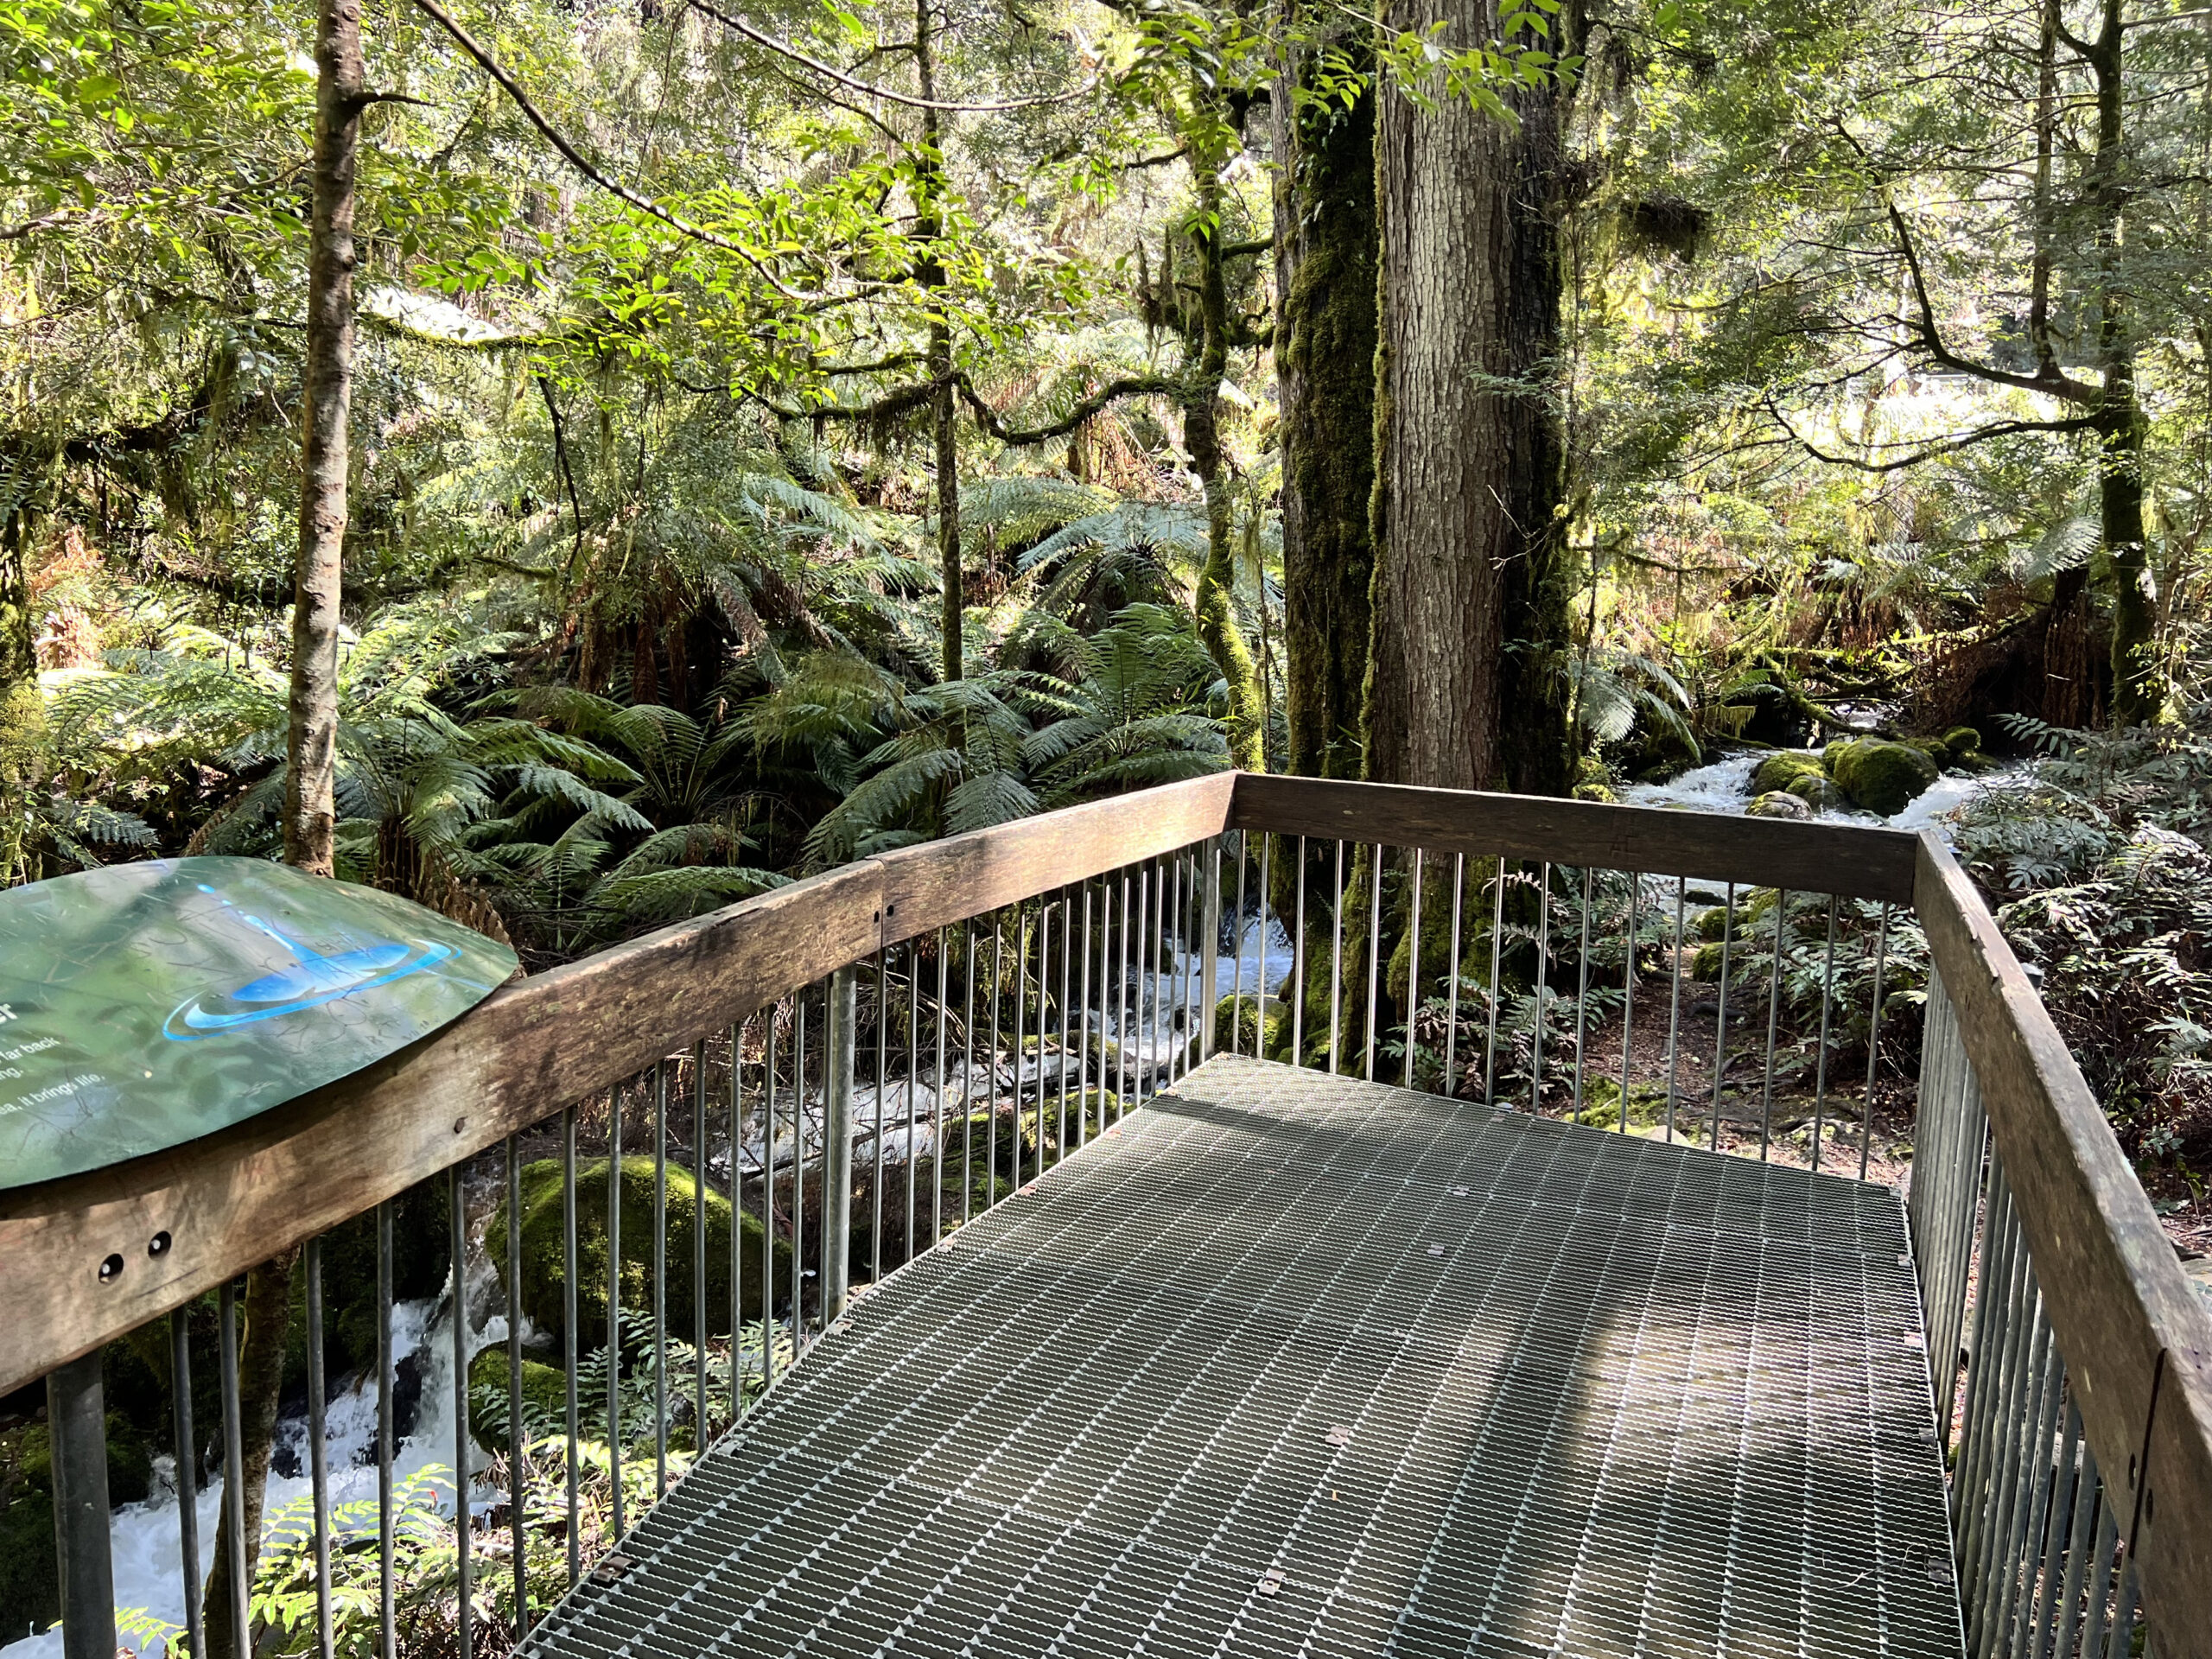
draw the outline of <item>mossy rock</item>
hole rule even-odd
[[[1837,766],[1842,753],[1850,747],[1855,740],[1847,739],[1832,740],[1822,747],[1820,757],[1822,769],[1831,778],[1837,776]]]
[[[1801,775],[1791,782],[1786,792],[1803,802],[1815,812],[1840,810],[1849,804],[1844,791],[1824,773],[1816,771]]]
[[[1935,763],[1939,772],[1951,761],[1950,750],[1940,738],[1912,738],[1902,740],[1907,746],[1921,752]]]
[[[1220,997],[1216,1006],[1216,1047],[1236,1052],[1249,1052],[1258,1028],[1259,1006],[1256,996],[1232,993]]]
[[[567,1405],[567,1376],[562,1368],[525,1357],[522,1365],[522,1395],[526,1408],[558,1421],[565,1421]],[[503,1343],[482,1350],[470,1363],[469,1381],[472,1388],[488,1390],[505,1399],[512,1377],[506,1348]],[[606,1386],[601,1379],[600,1400],[603,1414]],[[580,1399],[580,1411],[586,1408]]]
[[[1752,773],[1751,785],[1753,794],[1760,796],[1789,791],[1792,784],[1801,777],[1823,775],[1820,758],[1808,753],[1789,751],[1777,751],[1763,759]]]
[[[1728,950],[1728,945],[1721,940],[1699,944],[1693,953],[1688,969],[1688,977],[1702,982],[1719,982]]]
[[[1812,808],[1806,801],[1794,793],[1777,791],[1758,795],[1745,809],[1746,815],[1772,819],[1802,820],[1812,817]]]
[[[1959,726],[1943,734],[1942,742],[1955,761],[1963,760],[1970,755],[1978,755],[1983,748],[1983,738],[1977,729],[1968,726]]]
[[[561,1162],[550,1159],[526,1165],[521,1173],[521,1305],[533,1325],[559,1341],[563,1331],[564,1278]],[[607,1325],[608,1163],[602,1158],[578,1163],[576,1192],[579,1345],[588,1351],[603,1344]],[[690,1171],[671,1162],[667,1171],[666,1236],[666,1316],[671,1333],[685,1338],[694,1330],[693,1243],[697,1219],[697,1185]],[[654,1160],[638,1155],[621,1160],[622,1302],[630,1310],[651,1310]],[[706,1191],[707,1330],[711,1336],[729,1334],[732,1211],[728,1200],[710,1186]],[[760,1217],[748,1212],[741,1218],[741,1306],[754,1311],[760,1306],[761,1236]],[[494,1265],[505,1274],[507,1220],[504,1198],[486,1230],[486,1243]],[[779,1304],[789,1295],[791,1270],[788,1243],[779,1238],[775,1247],[775,1293]]]
[[[1700,912],[1691,927],[1692,937],[1703,942],[1717,942],[1724,937],[1728,929],[1729,913],[1726,906],[1716,906]]]
[[[1909,744],[1875,739],[1861,739],[1852,743],[1835,758],[1834,778],[1854,804],[1885,818],[1900,811],[1940,777],[1940,766],[1923,749]]]

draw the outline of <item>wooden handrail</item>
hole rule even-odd
[[[773,891],[505,987],[448,1027],[364,1071],[212,1136],[105,1169],[0,1194],[0,1394],[26,1383],[387,1198],[889,943],[1199,841],[1224,829],[1236,780],[1224,772],[874,857]],[[112,1255],[124,1266],[104,1280],[100,1268]]]
[[[1960,1038],[1975,1071],[2075,1400],[2138,1569],[2143,1602],[2161,1659],[2212,1659],[2212,1321],[2180,1271],[2174,1252],[2087,1082],[1980,896],[1951,854],[1931,833],[1919,837],[1915,901],[1936,970],[1957,1011]]]
[[[1230,828],[1586,867],[1684,876],[1908,905],[1913,899],[1916,838],[1909,831],[1520,796],[1274,776],[1243,775],[1238,782]]]

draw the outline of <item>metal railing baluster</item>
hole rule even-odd
[[[1235,918],[1232,930],[1235,952],[1232,972],[1231,1006],[1236,1012],[1229,1046],[1230,1053],[1242,1053],[1242,1014],[1243,957],[1246,927],[1247,881],[1250,831],[1239,830],[1236,867],[1237,880]],[[1262,934],[1262,975],[1263,978],[1264,938]]]
[[[377,1205],[377,1421],[378,1589],[378,1652],[384,1659],[397,1659],[395,1586],[396,1522],[393,1484],[396,1424],[396,1363],[392,1327],[394,1290],[394,1212],[389,1200]],[[196,1608],[200,1600],[196,1593],[188,1597],[188,1603]],[[195,1645],[195,1656],[205,1650]],[[569,1375],[574,1376],[573,1355]]]
[[[1549,932],[1551,864],[1543,861],[1539,868],[1539,917],[1535,943],[1537,967],[1533,1006],[1530,1114],[1541,1111],[1543,1076],[1543,1042],[1546,1022],[1546,1001],[1548,985]]]
[[[901,1262],[913,1260],[916,1252],[918,1175],[916,1141],[918,1125],[917,1089],[919,1068],[918,997],[919,994],[919,938],[906,942],[907,1065],[905,1084],[906,1122],[902,1155],[905,1175],[905,1249]]]
[[[694,1189],[692,1281],[694,1364],[694,1396],[693,1454],[695,1461],[704,1453],[709,1441],[707,1405],[708,1289],[707,1269],[708,1201],[709,1178],[707,1139],[707,1055],[704,1039],[695,1042],[692,1056],[692,1157]],[[729,1154],[733,1192],[730,1206],[733,1279],[731,1294],[734,1304],[738,1297],[735,1252],[741,1235],[741,1203],[738,1185],[739,1146],[734,1124]],[[730,1360],[733,1379],[741,1371],[740,1325],[734,1305],[730,1333]],[[733,1046],[733,1077],[736,1052]]]
[[[1089,1090],[1089,1063],[1091,1049],[1091,981],[1094,893],[1095,884],[1086,880],[1082,886],[1082,944],[1077,1009],[1078,1047],[1077,1090],[1077,1122],[1076,1143],[1078,1149],[1088,1143],[1090,1115]]]
[[[505,1142],[505,1300],[508,1370],[509,1513],[515,1611],[514,1635],[518,1639],[527,1632],[529,1623],[525,1463],[528,1439],[524,1410],[521,1289],[522,1193],[520,1154],[517,1137],[509,1135]]]
[[[1446,965],[1447,1001],[1446,1027],[1446,1051],[1442,1093],[1448,1098],[1457,1098],[1461,1083],[1456,1067],[1457,1015],[1461,979],[1462,926],[1465,891],[1465,854],[1454,854],[1449,944]]]
[[[972,1146],[974,1135],[974,1054],[976,969],[976,943],[973,920],[965,923],[965,999],[963,1028],[963,1055],[962,1074],[963,1109],[961,1220],[963,1226],[972,1218]]]
[[[332,1659],[334,1642],[331,1566],[331,1508],[327,1464],[324,1327],[324,1297],[321,1237],[307,1240],[304,1249],[308,1423],[315,1604],[316,1651],[321,1659]]]
[[[879,946],[876,963],[875,1069],[873,1108],[873,1148],[870,1182],[871,1224],[868,1274],[872,1284],[882,1279],[883,1175],[885,1123],[884,1106],[887,1084],[887,1048],[890,1018],[888,969],[889,946]]]
[[[945,1111],[944,1101],[947,1075],[947,1001],[949,980],[947,929],[940,925],[936,932],[936,995],[933,1016],[935,1046],[932,1097],[931,1216],[929,1237],[932,1248],[942,1239],[944,1231],[944,1200]]]
[[[823,1186],[822,1217],[822,1317],[825,1329],[842,1315],[849,1295],[849,1244],[852,1188],[853,1116],[857,1021],[857,975],[850,965],[836,969],[830,978],[826,1026]]]
[[[226,1280],[219,1291],[219,1382],[224,1418],[224,1516],[228,1524],[229,1545],[225,1556],[232,1612],[232,1628],[237,1659],[251,1659],[251,1586],[242,1541],[245,1535],[242,1406],[240,1397],[237,1281]]]
[[[567,1582],[572,1586],[581,1578],[581,1406],[577,1380],[580,1340],[578,1298],[577,1178],[576,1109],[572,1104],[562,1112],[562,1240],[564,1389],[566,1547]]]
[[[463,1166],[454,1164],[448,1172],[452,1286],[454,1480],[455,1491],[456,1603],[455,1649],[461,1659],[469,1659],[473,1650],[474,1580],[470,1419],[468,1392],[468,1321],[467,1264],[467,1225]]]
[[[179,1522],[180,1564],[182,1579],[185,1641],[191,1659],[205,1659],[206,1650],[202,1604],[202,1578],[197,1512],[199,1450],[194,1426],[189,1306],[175,1308],[169,1316],[171,1378]]]
[[[1632,1023],[1639,941],[1637,922],[1643,877],[1637,872],[1629,872],[1628,901],[1624,931],[1625,957],[1624,969],[1619,1113],[1618,1132],[1627,1134],[1630,1128]]]
[[[1780,997],[1786,941],[1785,925],[1789,894],[1785,887],[1776,891],[1774,937],[1770,969],[1769,1020],[1764,1055],[1763,1081],[1760,1156],[1762,1162],[1770,1157],[1775,1065],[1778,1038]]]
[[[1384,875],[1384,849],[1378,843],[1373,847],[1370,865],[1370,899],[1368,938],[1367,1002],[1363,1023],[1363,1077],[1368,1081],[1374,1081],[1376,1046],[1376,1027],[1379,1017],[1379,949],[1381,932],[1382,896]]]
[[[1303,1044],[1303,1018],[1306,999],[1306,895],[1307,865],[1307,837],[1300,834],[1298,840],[1291,994],[1292,1041],[1291,1065],[1302,1068],[1305,1065]]]
[[[1819,1171],[1825,1145],[1825,1103],[1827,1092],[1829,1041],[1834,982],[1834,964],[1840,899],[1832,894],[1828,899],[1819,1029],[1816,1042],[1816,1072],[1812,1169]]]
[[[1425,867],[1423,849],[1414,848],[1413,854],[1407,984],[1405,1003],[1403,1088],[1411,1090],[1414,1086],[1417,1017],[1420,1003],[1419,988],[1422,942],[1421,928]]]
[[[1056,1161],[1068,1155],[1069,1053],[1072,1032],[1071,992],[1073,981],[1073,962],[1077,950],[1074,929],[1073,892],[1064,887],[1061,890],[1061,935],[1059,1012],[1060,1015],[1057,1071],[1058,1123]],[[1087,933],[1082,953],[1087,960]]]
[[[1886,901],[1882,905],[1877,939],[1870,1018],[1869,1050],[1866,1093],[1861,1124],[1859,1179],[1866,1180],[1871,1151],[1871,1132],[1875,1101],[1875,1087],[1879,1062],[1880,1032],[1885,1003],[1885,971],[1891,906]]]
[[[607,1407],[609,1438],[611,1521],[613,1536],[618,1540],[625,1534],[622,1477],[623,1439],[620,1400],[620,1353],[621,1240],[620,1205],[623,1164],[621,1144],[621,1084],[618,1083],[609,1090],[609,1145],[607,1235],[608,1283],[607,1323]]]
[[[1341,1007],[1344,842],[1339,838],[1335,842],[1334,869],[1331,910],[1332,942],[1329,970],[1330,995],[1330,1016],[1326,1070],[1331,1076],[1338,1074]]]
[[[808,1147],[807,1102],[805,1084],[807,987],[801,987],[791,997],[793,1035],[791,1047],[795,1141],[792,1210],[793,1249],[792,1319],[794,1338],[794,1363],[808,1345],[805,1306],[805,1181]],[[823,1198],[826,1205],[826,1175]],[[818,1257],[822,1245],[816,1246]]]
[[[1591,963],[1593,887],[1593,870],[1586,865],[1582,870],[1580,944],[1579,947],[1572,1112],[1579,1120],[1585,1106],[1585,1059]]]
[[[1504,897],[1507,877],[1506,860],[1502,856],[1497,859],[1493,885],[1493,912],[1491,920],[1490,976],[1484,1067],[1484,1103],[1487,1105],[1494,1104],[1497,1072],[1497,1051],[1502,999],[1502,950],[1504,919]]]
[[[1268,989],[1267,969],[1268,946],[1270,939],[1271,893],[1271,855],[1274,836],[1263,830],[1261,835],[1260,878],[1256,921],[1255,969],[1257,1018],[1255,1021],[1253,1058],[1264,1058]]]
[[[664,1057],[655,1062],[653,1077],[654,1114],[654,1148],[652,1229],[654,1459],[656,1498],[665,1497],[667,1483],[668,1418],[667,1282],[667,1204],[668,1174],[667,1144],[668,1065]]]
[[[1665,1139],[1670,1145],[1675,1139],[1679,1092],[1679,1039],[1682,969],[1681,957],[1685,943],[1684,918],[1687,887],[1686,880],[1677,877],[1673,931],[1669,952],[1670,994],[1669,1031],[1665,1051],[1667,1084]]]
[[[1726,887],[1717,1005],[1715,1051],[1711,1103],[1710,1147],[1717,1151],[1719,1146],[1722,1092],[1727,1058],[1727,1017],[1733,934],[1737,899],[1737,884],[1732,880]]]
[[[996,1128],[1000,1074],[999,1064],[1001,1010],[1003,1006],[1003,912],[993,912],[991,950],[989,1044],[988,1052],[988,1095],[986,1109],[984,1165],[985,1187],[983,1209],[987,1211],[996,1204]]]

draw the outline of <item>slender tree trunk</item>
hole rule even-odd
[[[1208,555],[1196,582],[1195,607],[1199,633],[1227,683],[1229,741],[1233,761],[1241,770],[1265,771],[1265,706],[1261,702],[1254,660],[1236,620],[1233,601],[1235,550],[1231,531],[1230,486],[1219,441],[1220,385],[1228,367],[1230,323],[1223,238],[1224,201],[1220,174],[1225,157],[1202,152],[1194,142],[1191,159],[1199,207],[1192,240],[1198,262],[1198,330],[1192,360],[1186,366],[1183,404],[1185,446],[1204,488],[1208,524]]]
[[[1382,92],[1376,160],[1385,277],[1378,372],[1371,651],[1365,709],[1366,775],[1377,781],[1564,794],[1569,780],[1566,651],[1572,570],[1565,539],[1566,441],[1554,379],[1563,278],[1557,223],[1564,94],[1547,90],[1514,95],[1517,130],[1452,98],[1425,114],[1402,90]],[[1455,43],[1491,35],[1494,23],[1485,0],[1449,0],[1442,10]]]
[[[319,0],[316,39],[318,79],[304,383],[305,429],[293,628],[284,831],[286,861],[320,875],[333,874],[341,556],[347,523],[348,433],[353,324],[354,200],[359,122],[365,89],[358,0]]]
[[[1375,475],[1375,360],[1378,316],[1374,92],[1366,91],[1349,109],[1332,99],[1299,105],[1296,93],[1311,72],[1311,54],[1294,46],[1278,76],[1272,101],[1276,156],[1275,225],[1278,309],[1276,362],[1282,455],[1281,509],[1288,769],[1298,775],[1356,778],[1361,774],[1360,722],[1370,632],[1369,594],[1374,557],[1369,514]]]
[[[942,595],[943,676],[947,683],[963,677],[964,582],[962,562],[957,435],[957,390],[952,382],[951,334],[941,308],[946,270],[934,250],[924,260],[917,276],[925,288],[939,294],[940,311],[930,323],[926,367],[935,386],[931,402]],[[917,235],[926,244],[942,233],[942,215],[938,207],[943,188],[941,122],[937,110],[923,110],[919,172],[925,194],[917,219]],[[925,99],[936,99],[931,17],[928,0],[916,0],[915,54],[920,94]]]
[[[0,708],[35,686],[36,667],[28,569],[34,530],[34,511],[26,481],[16,474],[32,470],[25,450],[10,457],[18,463],[0,479],[0,487],[16,498],[0,504]]]
[[[2097,416],[2101,536],[2109,569],[2113,606],[2111,656],[2113,721],[2123,727],[2155,719],[2160,701],[2153,655],[2158,612],[2149,570],[2143,462],[2146,423],[2140,406],[2126,280],[2118,270],[2126,204],[2122,0],[2104,0],[2101,30],[2088,55],[2097,91],[2097,140],[2092,164],[2100,294],[2098,334],[2101,389]]]

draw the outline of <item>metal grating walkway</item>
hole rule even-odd
[[[1961,1652],[1941,1477],[1902,1208],[1889,1190],[1249,1060],[1217,1058],[1095,1146],[887,1283],[632,1533],[618,1582],[581,1588],[533,1637],[533,1650],[562,1656],[865,1655],[1947,1656]]]

